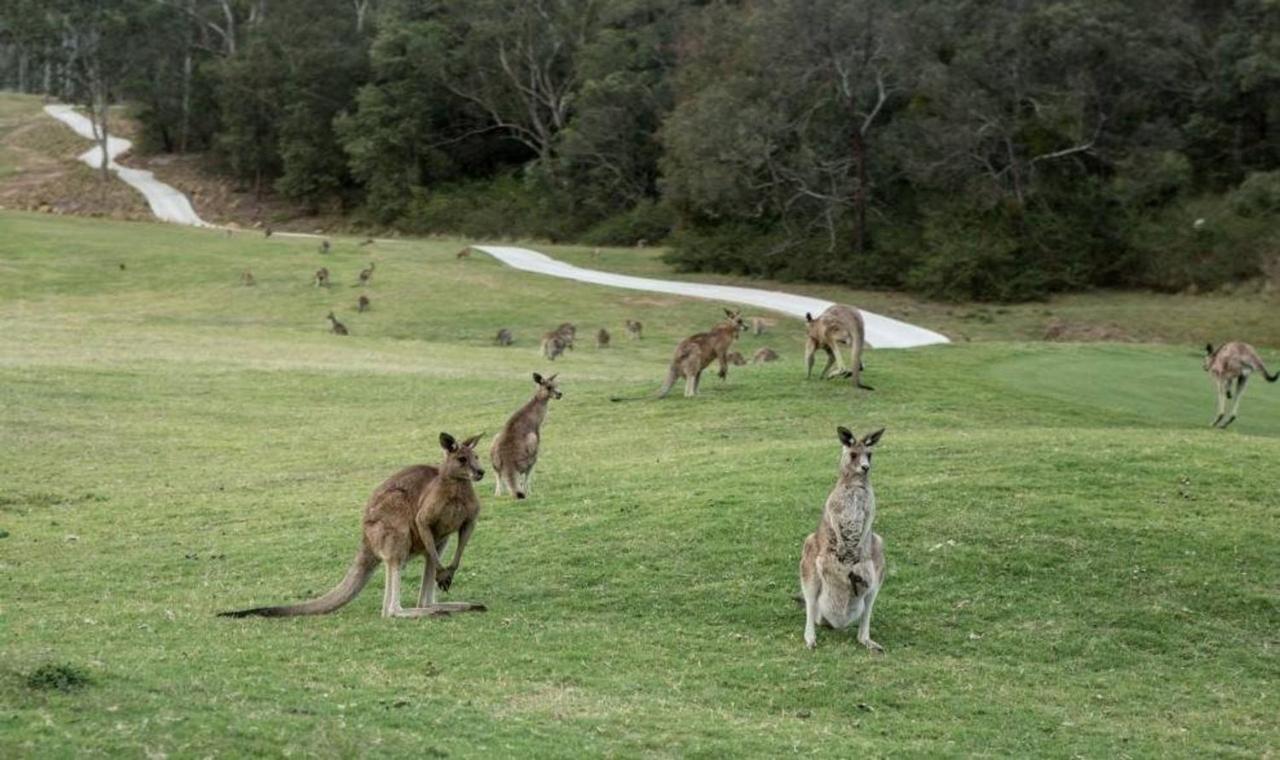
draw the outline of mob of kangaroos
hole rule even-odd
[[[531,376],[537,386],[534,395],[527,403],[514,413],[491,443],[490,455],[495,473],[495,495],[501,496],[504,488],[517,499],[525,499],[530,491],[532,471],[537,460],[540,441],[540,428],[546,416],[549,400],[562,398],[562,394],[555,382],[557,375],[544,378],[535,371]]]
[[[224,617],[280,617],[323,614],[339,609],[357,596],[379,564],[386,563],[386,579],[382,608],[382,617],[408,618],[444,616],[457,612],[486,610],[484,604],[463,602],[436,603],[435,588],[448,592],[481,509],[473,484],[485,476],[474,450],[480,434],[459,443],[446,432],[438,436],[445,456],[441,466],[414,465],[398,471],[376,488],[364,508],[361,543],[343,580],[329,592],[313,600],[293,605],[260,607],[221,613]],[[400,597],[400,575],[409,558],[425,553],[425,564],[417,607],[402,609]],[[459,536],[451,563],[446,567],[441,559],[451,535]]]
[[[862,356],[865,344],[865,327],[863,317],[858,310],[848,306],[833,304],[815,319],[810,313],[806,313],[807,337],[805,352],[806,377],[811,377],[815,352],[820,349],[827,354],[827,363],[819,377],[825,379],[836,376],[850,376],[854,386],[867,390],[874,390],[861,382]],[[841,346],[850,346],[850,365],[846,368],[841,352]],[[835,376],[828,373],[834,362],[839,369]]]
[[[872,462],[872,451],[885,430],[880,429],[858,440],[848,428],[840,427],[836,429],[842,446],[837,483],[827,498],[817,530],[804,540],[800,566],[800,582],[806,614],[803,638],[808,649],[816,646],[816,626],[821,623],[842,630],[858,622],[857,642],[874,652],[883,653],[883,648],[870,637],[870,625],[873,606],[884,579],[884,541],[872,530],[877,506],[869,478]]]
[[[1217,415],[1211,426],[1225,429],[1236,419],[1239,407],[1249,377],[1254,371],[1261,372],[1267,381],[1273,383],[1280,379],[1280,373],[1270,374],[1256,350],[1248,343],[1233,341],[1220,346],[1215,350],[1212,344],[1207,344],[1203,368],[1210,373],[1217,390]],[[1227,400],[1233,397],[1232,382],[1235,382],[1234,401],[1230,414],[1225,420]]]

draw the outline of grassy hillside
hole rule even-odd
[[[481,255],[457,262],[455,240],[357,246],[340,240],[327,258],[310,242],[0,212],[0,756],[43,757],[80,753],[497,756],[997,755],[1044,756],[1264,755],[1277,747],[1280,557],[1280,387],[1256,383],[1230,431],[1209,430],[1214,395],[1189,346],[973,343],[867,355],[868,393],[802,378],[800,324],[788,320],[742,347],[774,346],[784,361],[706,379],[701,398],[611,405],[608,395],[654,389],[676,339],[717,319],[715,304],[591,287],[511,271]],[[358,600],[332,616],[284,620],[218,620],[219,610],[317,595],[339,580],[358,540],[360,510],[370,490],[402,464],[438,461],[437,433],[492,433],[531,392],[530,371],[560,371],[566,398],[552,406],[531,501],[495,499],[485,478],[482,518],[449,598],[486,601],[491,612],[445,620],[380,620],[381,573]],[[837,423],[862,431],[888,426],[874,475],[890,569],[872,629],[889,654],[873,658],[847,634],[821,630],[816,652],[802,647],[803,612],[792,603],[799,550],[835,478]],[[563,320],[614,330],[615,347],[597,351],[588,340],[552,367],[536,354],[536,335]],[[324,263],[335,273],[334,288],[312,288],[310,273]],[[352,329],[347,339],[324,332],[331,307]],[[624,318],[646,322],[643,342],[621,338]],[[503,325],[517,333],[514,348],[494,348],[491,336]],[[352,285],[367,260],[379,265],[366,292]],[[59,673],[88,677],[87,685],[57,689]],[[360,291],[372,297],[371,313],[353,312]],[[415,561],[404,594],[416,595]],[[258,285],[238,284],[247,267]]]

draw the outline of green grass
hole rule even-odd
[[[56,757],[83,754],[541,756],[1262,756],[1276,751],[1280,474],[1280,391],[1258,382],[1232,430],[1209,430],[1214,395],[1191,346],[975,343],[868,354],[866,378],[875,393],[801,379],[801,325],[789,320],[743,347],[774,346],[784,361],[707,379],[701,398],[611,405],[608,395],[653,390],[676,339],[717,319],[714,304],[568,283],[509,270],[483,256],[456,262],[457,241],[407,242],[362,249],[343,239],[324,260],[310,242],[0,212],[0,537],[0,674],[0,757]],[[437,433],[493,432],[531,392],[530,371],[560,371],[566,398],[552,406],[531,501],[496,500],[483,482],[484,513],[450,597],[487,602],[490,612],[444,620],[384,621],[378,617],[381,573],[360,598],[333,616],[283,620],[218,620],[217,610],[304,599],[335,584],[356,547],[362,502],[383,477],[406,463],[438,461]],[[837,423],[862,431],[888,426],[874,475],[890,570],[872,629],[888,656],[872,658],[849,635],[821,630],[816,652],[802,647],[802,613],[792,602],[800,542],[813,527],[835,475]],[[620,332],[625,317],[644,320],[647,338],[599,352],[585,343],[551,367],[536,355],[536,334],[564,320]],[[356,271],[376,259],[370,314],[354,314]],[[328,291],[309,286],[311,272],[326,263],[338,283]],[[78,689],[34,688],[60,672],[77,673]],[[324,332],[330,307],[352,328],[345,340]],[[499,326],[515,330],[518,345],[500,350],[489,342]],[[259,285],[239,287],[242,269],[251,268]]]

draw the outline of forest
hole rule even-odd
[[[0,88],[48,95],[102,114],[123,103],[140,125],[142,153],[200,153],[246,188],[287,198],[309,211],[337,210],[369,228],[617,245],[664,244],[677,268],[913,291],[933,298],[1014,301],[1100,287],[1192,292],[1280,284],[1280,2],[1274,0],[194,0],[0,0]]]

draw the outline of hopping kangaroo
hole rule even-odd
[[[1253,371],[1260,371],[1268,382],[1276,382],[1280,377],[1280,373],[1270,374],[1255,349],[1247,343],[1234,341],[1221,345],[1216,351],[1211,344],[1207,344],[1203,368],[1210,373],[1216,385],[1217,391],[1217,416],[1210,426],[1219,426],[1224,429],[1235,420],[1248,378]],[[1233,396],[1232,381],[1236,382],[1234,402],[1229,416],[1223,421],[1226,411],[1226,402]]]
[[[526,499],[530,488],[532,471],[537,459],[540,437],[540,426],[545,419],[549,400],[562,398],[562,393],[555,384],[556,374],[546,378],[535,372],[532,376],[537,388],[533,398],[512,415],[492,442],[490,454],[496,477],[495,495],[502,495],[503,487],[517,499]]]
[[[809,312],[805,314],[808,334],[805,352],[806,377],[811,377],[815,351],[822,349],[827,355],[827,363],[821,374],[823,380],[838,375],[851,377],[855,387],[870,390],[874,389],[861,383],[862,355],[865,344],[865,327],[863,317],[856,308],[835,304],[828,308],[815,320]],[[842,345],[850,345],[850,365],[846,368],[840,349]],[[833,363],[837,364],[838,372],[834,375],[828,374]]]
[[[823,623],[842,630],[858,621],[858,642],[874,652],[883,653],[883,648],[869,637],[873,606],[884,578],[884,541],[872,530],[876,509],[875,496],[869,480],[873,448],[883,434],[883,428],[858,440],[847,428],[838,427],[838,434],[842,447],[838,480],[828,497],[817,530],[805,539],[800,566],[800,582],[806,613],[804,640],[809,649],[816,647],[816,625]]]
[[[382,617],[417,617],[446,615],[456,612],[485,610],[484,604],[461,602],[435,603],[435,590],[448,591],[476,523],[480,505],[472,483],[484,477],[474,450],[479,434],[459,444],[450,434],[441,432],[440,443],[446,454],[441,466],[413,465],[394,474],[374,490],[364,510],[361,544],[343,580],[329,592],[316,599],[294,605],[263,607],[220,613],[227,617],[265,616],[276,617],[323,614],[339,609],[358,595],[380,562],[387,565]],[[400,575],[409,558],[425,553],[425,565],[417,607],[405,609],[400,606]],[[441,557],[452,534],[459,535],[451,564],[444,566]]]
[[[665,380],[658,393],[658,398],[666,397],[680,376],[685,378],[685,397],[696,396],[701,374],[713,361],[719,361],[718,376],[722,379],[727,377],[728,360],[727,353],[739,334],[748,328],[738,312],[724,309],[727,319],[707,332],[695,334],[683,340],[678,344]]]

